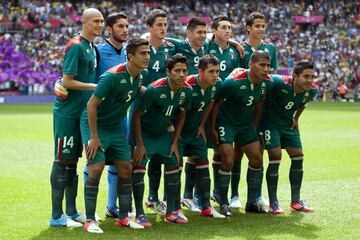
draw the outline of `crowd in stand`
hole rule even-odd
[[[101,10],[105,17],[112,11],[123,11],[129,16],[130,30],[130,35],[137,37],[148,30],[142,18],[152,9],[160,8],[168,12],[168,19],[169,25],[168,36],[179,38],[185,38],[184,24],[178,19],[185,16],[207,16],[211,18],[221,15],[227,15],[233,20],[233,26],[234,38],[240,42],[246,39],[245,18],[251,11],[259,11],[265,14],[268,20],[265,38],[275,44],[278,53],[279,69],[292,68],[299,59],[313,59],[316,65],[316,82],[320,87],[319,99],[335,99],[342,79],[349,94],[356,95],[360,84],[360,55],[359,51],[360,39],[360,2],[356,1],[319,0],[315,1],[253,1],[245,3],[241,1],[192,1],[188,0],[176,1],[153,1],[149,2],[123,1],[117,5],[114,1],[94,1],[90,2],[80,1],[46,1],[40,0],[1,1],[0,50],[0,69],[3,74],[10,66],[3,61],[11,61],[8,48],[12,48],[11,53],[19,56],[18,52],[26,52],[28,61],[27,67],[23,64],[13,64],[12,68],[17,67],[32,73],[19,75],[19,70],[13,70],[14,74],[0,75],[0,90],[5,82],[9,80],[9,75],[17,79],[10,79],[20,86],[44,83],[43,92],[47,91],[60,74],[62,66],[62,51],[68,40],[80,30],[80,15],[85,8],[95,7]],[[323,16],[323,23],[297,24],[292,20],[292,16]],[[47,73],[43,77],[35,72]],[[32,79],[33,75],[38,77]]]

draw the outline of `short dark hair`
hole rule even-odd
[[[183,63],[187,65],[188,67],[188,62],[186,57],[183,55],[179,53],[178,53],[174,55],[169,59],[169,60],[167,64],[167,69],[170,71],[174,68],[175,64],[179,63]]]
[[[156,18],[161,17],[165,18],[167,17],[167,13],[164,11],[160,9],[154,9],[146,16],[145,21],[145,22],[148,26],[152,26],[156,20]]]
[[[271,59],[269,55],[265,51],[261,50],[256,50],[251,56],[250,61],[254,63],[259,61],[260,60],[266,59],[270,61],[271,61]]]
[[[220,17],[216,17],[213,21],[211,26],[212,28],[213,29],[217,29],[219,25],[219,22],[224,21],[228,21],[230,22],[229,18],[225,16],[218,16]]]
[[[134,55],[139,47],[143,45],[148,46],[149,46],[149,42],[146,40],[142,38],[133,38],[128,41],[126,48],[127,55],[131,54]]]
[[[205,55],[199,59],[199,63],[198,68],[204,71],[208,68],[209,65],[219,65],[220,63],[218,59],[218,58],[211,54],[206,54],[208,55]]]
[[[106,26],[110,27],[114,27],[113,26],[116,22],[118,20],[124,18],[122,19],[127,19],[127,17],[125,13],[121,12],[115,12],[108,15],[108,17],[106,19]]]
[[[254,24],[255,19],[264,19],[262,20],[266,21],[266,19],[264,15],[262,13],[258,12],[253,12],[249,14],[246,19],[246,26],[252,26],[253,22]]]
[[[294,74],[299,75],[305,70],[308,69],[314,69],[314,65],[311,61],[305,60],[303,60],[296,64],[296,65],[293,71]]]
[[[190,19],[187,25],[187,30],[193,30],[198,26],[205,26],[206,28],[206,23],[203,19],[196,17],[194,17]]]

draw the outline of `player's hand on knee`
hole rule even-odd
[[[147,155],[146,150],[144,146],[145,145],[139,145],[141,146],[136,146],[134,150],[134,157],[133,162],[135,166],[139,164],[144,158],[147,158]]]
[[[173,143],[171,146],[170,150],[169,157],[172,157],[172,155],[175,155],[176,158],[179,162],[180,158],[180,153],[179,155],[178,147],[177,143]]]
[[[205,143],[207,143],[207,140],[204,126],[199,126],[198,130],[197,137],[202,137]]]
[[[88,141],[88,146],[86,150],[87,156],[91,159],[95,158],[97,150],[100,149],[101,151],[105,151],[104,150],[101,146],[101,144],[99,138],[90,138],[89,143]]]

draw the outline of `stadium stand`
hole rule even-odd
[[[61,63],[62,51],[68,39],[80,30],[80,14],[86,7],[98,7],[106,17],[112,11],[124,11],[129,18],[131,36],[138,36],[147,31],[142,19],[152,8],[160,8],[168,12],[169,27],[167,36],[179,38],[184,38],[185,28],[184,27],[189,16],[203,16],[207,21],[218,15],[226,15],[232,19],[234,24],[234,38],[239,41],[243,41],[246,37],[245,26],[245,18],[251,11],[259,11],[265,14],[268,20],[266,38],[275,44],[278,52],[280,73],[285,73],[300,59],[313,59],[316,65],[316,81],[320,90],[317,99],[326,101],[340,99],[340,79],[345,84],[346,90],[345,98],[360,100],[360,69],[359,65],[360,25],[360,1],[352,1],[323,0],[315,1],[252,1],[247,3],[235,1],[152,1],[147,2],[123,1],[117,5],[115,1],[46,1],[40,0],[32,1],[25,0],[21,1],[0,1],[1,12],[0,37],[0,94],[26,94],[30,95],[47,94],[51,92],[51,87],[59,76],[62,68]]]

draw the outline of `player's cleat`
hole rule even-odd
[[[172,213],[165,215],[164,220],[166,221],[164,222],[169,222],[179,224],[184,224],[188,223],[188,219],[184,218],[184,216],[177,211],[173,211]]]
[[[264,213],[268,213],[268,211],[266,205],[265,207],[261,199],[261,196],[255,203],[251,204],[246,204],[245,211],[248,213],[260,213],[260,214]]]
[[[242,206],[239,196],[234,196],[236,197],[232,197],[230,200],[230,207],[233,208],[241,208]]]
[[[80,223],[73,220],[65,214],[62,214],[60,218],[59,219],[55,219],[51,218],[50,221],[50,226],[57,227],[63,226],[68,227],[80,227],[84,226]]]
[[[220,205],[221,205],[220,202],[220,194],[219,194],[212,192],[210,195],[210,199],[215,202],[219,204]]]
[[[97,234],[103,233],[103,230],[97,225],[95,221],[91,220],[87,220],[85,224],[84,225],[84,231],[86,231],[90,233],[99,233]]]
[[[106,217],[113,218],[118,218],[119,216],[119,210],[118,208],[114,209],[109,209],[111,208],[106,207],[105,214]]]
[[[137,223],[145,227],[151,227],[152,225],[148,220],[147,216],[143,214],[139,215],[136,219],[136,223]]]
[[[295,211],[302,212],[313,212],[314,210],[314,208],[310,208],[306,205],[305,201],[299,199],[298,202],[295,202],[290,204],[290,208]]]
[[[187,220],[189,219],[184,215],[184,214],[183,210],[181,208],[174,211],[176,212],[183,218]]]
[[[270,205],[269,200],[268,200],[262,195],[257,199],[257,203],[258,202],[263,206],[266,208],[266,207]]]
[[[132,221],[129,217],[126,217],[122,219],[118,219],[115,224],[116,226],[121,227],[129,227],[135,229],[142,229],[145,227],[136,222]]]
[[[135,207],[134,209],[132,206],[131,211],[128,212],[128,217],[135,217],[136,216],[136,212]]]
[[[209,207],[203,210],[201,210],[201,215],[209,217],[218,218],[225,218],[225,216],[216,211],[212,206],[209,206]]]
[[[228,217],[232,216],[231,210],[229,206],[230,205],[225,204],[221,206],[220,209],[220,214],[225,215],[223,216]]]
[[[278,201],[273,202],[275,203],[270,204],[269,209],[269,213],[275,215],[280,214],[284,214],[285,212],[279,205]]]
[[[84,224],[85,224],[86,220],[86,218],[84,214],[80,212],[79,212],[75,213],[75,214],[71,216],[67,216],[70,218],[74,221]]]
[[[145,202],[145,206],[148,208],[152,209],[156,214],[165,215],[166,213],[166,205],[161,201],[152,201],[148,200]]]
[[[196,212],[200,212],[201,210],[197,207],[195,205],[195,201],[194,203],[193,199],[189,198],[183,198],[182,201],[184,206],[185,206],[191,211]]]
[[[199,213],[200,212],[202,207],[201,208],[202,204],[201,206],[201,200],[200,196],[196,196],[196,194],[193,200],[194,204],[195,204],[195,208],[199,209]]]
[[[96,213],[95,214],[95,221],[98,222],[102,221],[101,217]]]

